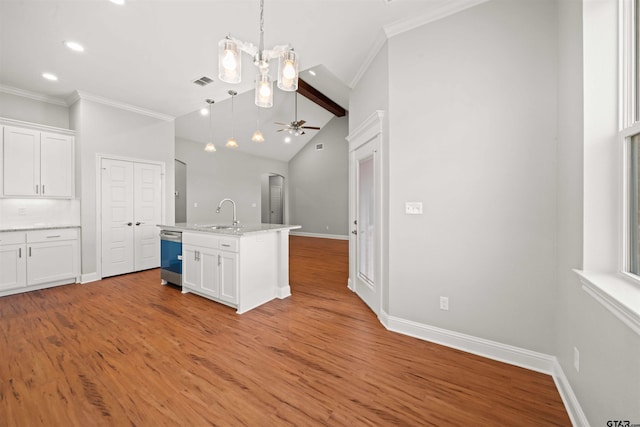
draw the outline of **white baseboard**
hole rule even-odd
[[[581,407],[561,366],[556,358],[554,358],[554,369],[553,378],[573,426],[580,427],[591,427]]]
[[[92,273],[84,274],[81,275],[81,281],[80,283],[84,284],[101,280],[96,271]]]
[[[388,330],[460,350],[552,376],[565,407],[571,420],[573,426],[580,427],[589,427],[588,421],[556,357],[549,355],[456,332],[392,316],[382,310],[378,319]]]
[[[322,234],[318,233],[309,233],[305,232],[291,231],[290,234],[291,235],[306,237],[325,238],[329,239],[344,240],[349,240],[349,236],[347,235]]]
[[[355,292],[355,287],[353,281],[352,282],[351,278],[348,278],[347,284],[347,288],[353,292]]]
[[[549,355],[472,336],[427,325],[387,315],[388,323],[387,329],[417,338],[436,343],[492,359],[546,374],[552,375],[554,371],[554,357]]]

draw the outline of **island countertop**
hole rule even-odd
[[[158,225],[161,229],[171,231],[194,232],[209,233],[227,235],[240,236],[255,233],[297,229],[301,228],[301,225],[274,224],[263,223],[259,224],[239,224],[235,226],[228,224],[202,223],[177,223],[174,225]]]

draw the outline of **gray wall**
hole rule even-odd
[[[389,251],[390,315],[552,355],[555,307],[555,251],[556,49],[556,2],[545,0],[517,2],[494,0],[389,39],[389,112],[390,210]],[[405,201],[423,201],[424,215],[408,217],[404,212]],[[438,309],[439,296],[449,296],[450,311]]]
[[[356,129],[368,118],[378,110],[384,111],[383,124],[382,152],[383,156],[382,172],[383,178],[382,225],[382,238],[384,242],[381,257],[383,261],[382,276],[382,311],[389,313],[389,285],[389,271],[388,266],[390,257],[388,244],[389,240],[389,180],[383,177],[389,177],[389,64],[388,43],[385,43],[371,63],[357,85],[350,93],[349,132],[351,134]],[[354,250],[354,245],[350,243],[350,251]],[[350,257],[354,257],[356,253],[350,252]]]
[[[289,185],[291,222],[297,224],[302,225],[302,229],[297,231],[304,233],[340,236],[348,236],[348,144],[346,139],[348,128],[348,119],[346,115],[342,118],[334,117],[324,126],[312,140],[293,157],[289,163],[290,181]],[[316,151],[315,144],[323,144],[323,150]]]
[[[2,117],[61,128],[69,129],[69,108],[65,106],[50,103],[11,94],[0,92],[0,117]]]
[[[640,337],[583,290],[573,268],[598,271],[615,271],[617,267],[618,166],[619,160],[617,130],[617,0],[609,0],[584,3],[564,0],[559,2],[559,66],[558,107],[557,256],[558,304],[556,318],[556,355],[591,425],[602,426],[612,419],[630,420],[632,424],[640,419]],[[580,371],[573,368],[573,347],[580,350]]]
[[[204,144],[175,138],[176,158],[187,164],[187,222],[204,223],[213,223],[230,222],[232,218],[232,208],[226,203],[219,215],[215,212],[220,200],[230,198],[236,202],[238,219],[242,223],[261,223],[262,174],[273,173],[285,176],[285,223],[288,219],[287,207],[288,203],[287,189],[288,185],[288,165],[284,162],[253,156],[228,149],[221,144],[214,153],[204,152]]]
[[[97,262],[99,226],[96,218],[97,196],[97,155],[101,154],[132,159],[165,162],[164,222],[172,224],[174,219],[174,122],[162,120],[84,99],[81,99],[71,106],[70,117],[71,126],[76,130],[76,193],[81,199],[82,253],[82,266],[83,280],[93,279],[94,274],[99,274]]]

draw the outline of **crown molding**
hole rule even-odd
[[[34,92],[10,86],[0,84],[0,92],[12,95],[18,96],[52,104],[65,107],[69,107],[68,106],[64,99],[59,98]]]
[[[440,6],[429,10],[427,12],[391,23],[384,26],[375,39],[366,57],[350,82],[349,86],[352,90],[358,83],[377,55],[388,39],[426,24],[439,20],[464,10],[486,2],[491,0],[450,0]]]
[[[444,18],[467,9],[488,1],[490,0],[449,0],[440,6],[429,10],[423,13],[382,26],[388,39],[394,36],[411,30],[421,26]]]
[[[113,100],[82,91],[75,91],[71,96],[67,98],[67,105],[71,106],[79,100],[86,100],[128,111],[158,119],[165,121],[174,121],[175,117],[143,108]]]

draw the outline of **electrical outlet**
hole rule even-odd
[[[197,208],[198,206],[198,202],[194,202],[193,205],[194,208]]]
[[[440,299],[440,309],[443,310],[448,311],[449,309],[449,301],[448,297],[441,296]]]
[[[573,349],[573,361],[574,367],[577,372],[579,372],[579,351],[576,346]]]

